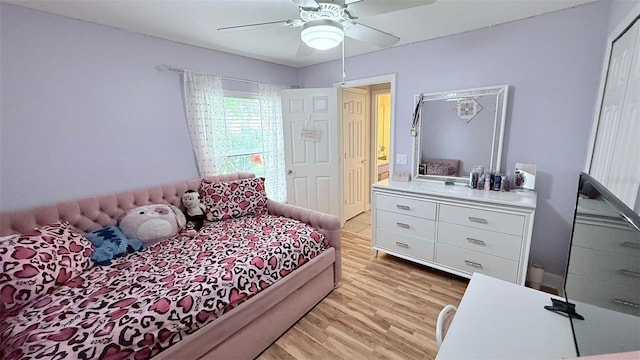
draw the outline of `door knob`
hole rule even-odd
[[[366,162],[366,160],[362,160],[361,163],[361,164],[365,164]]]
[[[290,175],[294,175],[297,173],[293,171],[294,170],[288,169],[287,174]]]

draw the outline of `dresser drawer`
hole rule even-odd
[[[521,253],[522,237],[520,236],[506,234],[465,226],[444,222],[440,222],[438,226],[438,232],[437,239],[438,243],[443,243],[470,250],[518,261]]]
[[[572,246],[578,246],[588,248],[597,249],[637,256],[640,257],[640,242],[637,231],[628,230],[620,227],[595,225],[576,220]]]
[[[617,284],[607,281],[598,280],[571,273],[567,273],[566,292],[570,300],[588,303],[597,306],[637,316],[640,316],[640,308],[631,304],[640,304],[640,293],[637,287],[629,287]],[[594,287],[600,291],[593,291]],[[579,306],[576,310],[580,313]]]
[[[376,210],[376,227],[402,234],[427,239],[425,240],[435,241],[435,221],[417,217],[405,215],[383,210]]]
[[[511,214],[458,206],[442,204],[440,210],[439,220],[442,221],[467,226],[514,235],[522,236],[524,229],[524,216],[520,215]]]
[[[376,208],[379,209],[402,214],[428,219],[435,220],[436,210],[436,204],[432,202],[389,195],[381,194],[375,194]]]
[[[434,242],[411,236],[404,234],[400,234],[379,228],[375,230],[375,239],[374,246],[389,251],[406,255],[420,260],[433,261],[434,247]]]
[[[573,246],[571,249],[571,259],[568,271],[570,273],[581,275],[591,278],[607,281],[626,286],[633,287],[640,289],[640,258],[613,252],[590,249]]]
[[[518,262],[490,255],[439,243],[436,246],[436,262],[443,265],[471,274],[477,272],[508,281],[513,283],[517,282],[518,266]]]

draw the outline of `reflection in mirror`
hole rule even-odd
[[[586,173],[581,173],[577,195],[570,251],[564,287],[566,300],[575,304],[576,311],[583,316],[584,320],[570,319],[577,351],[580,356],[640,350],[640,217],[636,214],[608,189]]]
[[[414,141],[414,160],[413,179],[450,180],[461,182],[467,182],[470,174],[476,166],[482,166],[484,170],[499,173],[502,148],[502,139],[505,120],[508,85],[471,89],[456,90],[436,93],[422,94],[422,100],[419,119],[412,130],[416,130]]]

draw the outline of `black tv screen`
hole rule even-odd
[[[564,287],[566,301],[575,304],[575,311],[585,319],[570,318],[577,354],[582,356],[640,350],[640,216],[621,201],[610,191],[590,175],[582,173],[579,178],[570,249]]]

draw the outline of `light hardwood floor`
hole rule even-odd
[[[342,240],[343,277],[337,288],[257,358],[261,360],[282,359],[434,359],[436,354],[435,328],[438,312],[447,304],[458,305],[469,281],[379,252],[377,259],[372,256],[369,237],[343,229]]]

